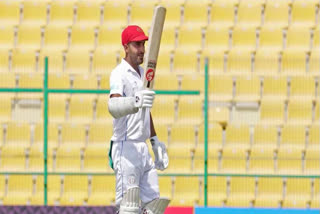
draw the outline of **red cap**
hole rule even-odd
[[[148,40],[148,38],[144,33],[143,31],[139,26],[135,25],[129,25],[123,30],[122,35],[122,45],[128,44],[129,42],[136,41],[141,41]]]

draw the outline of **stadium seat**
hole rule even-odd
[[[87,94],[87,95],[78,94],[73,94],[71,97],[69,105],[69,118],[72,122],[76,123],[80,123],[87,124],[91,122],[93,118],[93,106],[95,95],[91,95]]]
[[[14,49],[12,53],[12,66],[11,71],[15,73],[21,73],[26,72],[26,73],[30,72],[34,72],[36,69],[36,54],[34,51],[25,49]]]
[[[262,7],[263,1],[240,1],[238,8],[238,12],[237,23],[238,26],[254,27],[258,27],[261,25]]]
[[[320,136],[319,138],[320,133],[318,132],[320,132],[320,128],[319,124],[315,124],[311,126],[309,132],[309,140],[307,146],[308,149],[313,150],[320,150]]]
[[[288,0],[279,1],[277,0],[268,0],[267,2],[266,0],[265,12],[265,16],[263,25],[266,26],[270,26],[279,28],[286,27],[288,26],[289,14],[289,9],[290,1]]]
[[[80,172],[81,164],[81,151],[80,146],[78,147],[72,146],[74,147],[69,146],[69,147],[65,145],[65,146],[59,146],[56,152],[56,162],[54,170],[58,172]]]
[[[69,51],[66,56],[66,72],[70,74],[85,74],[89,72],[90,70],[90,59],[89,52],[85,51],[86,50],[81,51],[77,50],[71,50],[73,51]]]
[[[280,174],[294,174],[294,175],[298,174],[302,174],[302,155],[301,150],[294,149],[288,148],[281,148],[281,146],[280,144],[280,149],[278,150],[277,159],[277,173]]]
[[[203,173],[204,169],[204,145],[198,145],[195,151],[195,154],[193,159],[192,172],[195,173]],[[219,158],[219,152],[217,149],[213,149],[209,144],[208,153],[208,160],[207,164],[208,173],[216,173],[218,172]]]
[[[157,65],[157,69],[158,69],[162,72],[157,73],[156,76],[157,76],[155,81],[154,84],[154,89],[159,90],[178,90],[179,86],[179,82],[178,77],[174,74],[163,74],[162,71],[164,70],[160,70]],[[192,90],[196,90],[195,87],[194,89],[190,89]],[[182,89],[185,90],[187,89]],[[190,90],[189,88],[188,90]]]
[[[18,84],[20,88],[43,88],[43,75],[40,73],[23,73],[19,74],[19,84]]]
[[[98,81],[96,75],[90,74],[78,74],[73,76],[73,88],[76,89],[89,89],[93,90],[98,88]]]
[[[30,126],[28,123],[20,122],[22,123],[18,122],[11,121],[7,124],[6,133],[6,146],[19,148],[17,147],[25,148],[29,148],[30,146],[31,135]]]
[[[203,123],[203,98],[200,96],[194,96],[190,95],[192,96],[181,96],[178,101],[178,115],[177,122],[180,123],[186,123],[190,124],[199,125],[202,121]]]
[[[246,171],[246,164],[247,156],[245,150],[242,148],[232,148],[228,147],[230,148],[224,148],[222,151],[221,167],[220,172],[225,173],[245,173]]]
[[[313,119],[314,124],[320,124],[320,102],[318,102],[320,101],[316,102],[314,112],[314,121]],[[318,90],[320,91],[320,88],[318,87],[319,89]],[[319,92],[318,93],[319,95]]]
[[[211,26],[228,27],[232,27],[234,26],[235,14],[235,6],[237,1],[223,1],[219,0],[221,1],[214,1],[211,8],[211,14],[209,22]]]
[[[32,193],[33,186],[32,175],[10,175],[8,179],[8,191],[6,195],[3,200],[3,205],[27,205]]]
[[[256,49],[256,28],[248,26],[237,26],[233,29],[232,36],[232,48],[237,50],[238,49],[248,51],[255,51]]]
[[[227,178],[222,176],[209,176],[208,179],[208,196],[207,200],[208,206],[219,207],[221,207],[225,201],[227,197]],[[201,198],[200,205],[203,205],[203,198],[201,195]]]
[[[187,75],[183,75],[181,83],[181,90],[196,90],[202,92],[204,92],[204,77],[203,75],[195,74],[185,74]]]
[[[44,177],[40,175],[38,175],[34,177],[34,182],[35,184],[33,188],[32,195],[30,199],[30,205],[36,205],[40,206],[44,204]],[[48,199],[48,203],[49,205],[49,201]]]
[[[49,155],[50,153],[52,154],[52,150],[57,148],[59,144],[59,129],[57,124],[55,123],[49,123],[47,132],[48,136],[47,140],[48,140],[47,148],[48,148],[48,156],[50,156],[49,161],[50,163],[50,159],[52,159],[52,155]],[[42,123],[35,125],[34,135],[33,139],[34,138],[33,142],[32,147],[34,146],[38,148],[42,148],[44,145],[44,134],[43,125]],[[52,160],[51,161],[52,164]]]
[[[281,75],[286,76],[301,76],[306,74],[306,55],[305,53],[301,51],[297,51],[285,50],[282,55],[281,74]]]
[[[223,126],[225,126],[229,123],[230,119],[230,112],[231,112],[229,107],[220,107],[216,106],[218,107],[210,107],[208,112],[209,116],[209,122],[213,122],[218,123]]]
[[[177,44],[178,42],[178,47],[180,50],[184,50],[190,52],[194,52],[201,51],[202,49],[202,38],[203,40],[202,32],[202,28],[198,26],[196,26],[184,25],[180,27],[178,33],[178,39]]]
[[[309,74],[313,76],[320,76],[320,69],[319,71],[320,63],[320,59],[319,61],[320,55],[320,51],[315,49],[311,52],[309,64]],[[320,46],[319,44],[318,47]]]
[[[56,205],[61,195],[61,180],[60,175],[48,175],[47,182],[48,192],[47,201],[48,205]],[[36,179],[36,188],[35,193],[31,196],[30,203],[32,205],[43,205],[44,203],[44,194],[43,190],[44,186],[44,180],[43,176],[38,175]]]
[[[48,119],[50,123],[55,122],[64,122],[66,119],[66,97],[65,95],[55,94],[51,94],[49,95],[48,106]]]
[[[232,77],[224,75],[214,75],[209,77],[209,89],[208,87],[209,93],[209,99],[213,101],[217,101],[230,102],[233,98],[233,81]]]
[[[1,61],[0,62],[2,66],[2,59],[1,59],[3,56],[2,54],[6,52],[7,52],[7,50],[13,49],[14,45],[14,38],[15,30],[13,26],[2,26],[0,29],[0,45],[1,49],[0,56]],[[0,20],[2,21],[1,18]],[[0,68],[1,70],[1,66]]]
[[[104,48],[98,48],[94,53],[93,55],[92,70],[95,74],[110,74],[113,69],[115,68],[118,63],[117,62],[117,53],[113,51],[108,51],[108,48],[102,49]]]
[[[0,111],[0,121],[3,122],[7,122],[11,121],[12,108],[12,104],[13,100],[10,96],[6,96],[5,94],[1,94]],[[0,139],[3,139],[2,132],[2,128],[0,131]]]
[[[172,28],[179,27],[181,23],[181,14],[182,8],[185,2],[185,0],[178,0],[174,1],[168,0],[161,0],[160,3],[160,5],[164,6],[167,10],[166,11],[166,17],[164,25],[166,29],[168,26],[169,28],[174,27]],[[163,39],[163,36],[162,37]]]
[[[320,28],[318,27],[316,28],[315,29],[313,33],[313,46],[312,44],[313,50],[314,50],[318,52],[319,54],[320,40]]]
[[[42,26],[46,25],[47,21],[47,3],[46,1],[28,0],[27,1],[23,1],[23,16],[22,23],[25,24],[36,26]]]
[[[20,0],[5,0],[0,2],[0,19],[3,26],[16,26],[19,24],[20,20]]]
[[[108,164],[108,158],[107,154],[108,154],[107,146],[102,147],[102,145],[100,146],[89,146],[85,149],[84,154],[84,166],[83,170],[84,170],[91,173],[100,172],[111,172],[111,169]],[[110,139],[106,139],[103,144],[107,144],[107,140],[109,140]]]
[[[189,123],[185,124],[175,124],[171,126],[171,129],[169,129],[170,136],[170,140],[168,144],[168,150],[174,151],[175,156],[179,157],[184,156],[189,156],[192,149],[194,149],[196,144],[195,133],[195,127]]]
[[[152,20],[152,19],[154,8],[157,3],[156,1],[151,1],[135,0],[131,2],[130,19],[130,25],[139,25],[145,32],[149,28],[151,24],[150,20]]]
[[[48,87],[54,89],[66,89],[70,88],[70,84],[69,75],[65,73],[53,73],[48,75]]]
[[[287,50],[298,51],[309,51],[310,49],[311,36],[310,29],[304,26],[300,27],[296,27],[292,26],[293,27],[289,27],[287,32],[286,47]]]
[[[78,50],[79,49],[85,51],[90,51],[94,49],[95,43],[95,27],[93,26],[85,26],[80,24],[76,24],[72,26],[71,35],[71,40],[70,49],[76,49],[77,52]]]
[[[253,202],[255,195],[255,178],[251,177],[231,177],[230,184],[230,191],[226,201],[226,206],[229,207],[250,207]]]
[[[260,111],[260,118],[259,123],[266,125],[282,125],[285,121],[285,103],[281,100],[267,99],[263,99],[261,100]]]
[[[218,124],[214,123],[209,123],[208,128],[208,150],[210,156],[210,150],[220,150],[222,149],[223,133],[222,127]],[[198,132],[198,142],[197,149],[200,148],[204,148],[204,127],[205,126],[201,125]]]
[[[212,50],[214,50],[214,52],[224,52],[229,50],[229,40],[230,28],[226,27],[218,27],[214,25],[210,25],[206,28],[205,39],[205,44],[204,48],[209,51]]]
[[[176,39],[177,35],[177,28],[170,26],[168,26],[164,25],[164,26],[161,38],[161,44],[159,53],[158,57],[157,68],[159,68],[159,58],[163,55],[165,55],[167,58],[171,52],[176,48],[177,38]],[[168,53],[168,55],[166,55],[164,54]],[[166,21],[165,22],[166,24]]]
[[[198,53],[191,51],[180,49],[176,49],[174,53],[173,64],[173,72],[179,74],[181,74],[194,73],[199,71],[198,58]]]
[[[0,175],[0,198],[2,201],[5,194],[6,179],[5,175]]]
[[[211,2],[210,0],[205,0],[197,1],[187,0],[184,5],[183,15],[184,13],[183,20],[183,25],[192,26],[199,26],[203,27],[207,26],[208,22],[208,7],[210,6]]]
[[[74,205],[72,206],[79,205],[83,205],[85,200],[89,199],[88,198],[88,179],[87,175],[79,176],[73,175],[69,175],[71,176],[65,176],[64,181],[64,186],[63,193],[60,199],[60,205],[69,205],[67,206]]]
[[[254,207],[259,208],[277,208],[279,207],[283,197],[283,182],[282,178],[278,178],[260,177],[258,181],[257,193],[256,198],[254,203]]]
[[[25,148],[16,146],[9,145],[7,146],[6,144],[2,147],[1,152],[1,159],[0,164],[1,162],[0,169],[2,171],[15,171],[19,172],[20,171],[24,171],[26,168],[26,159]]]
[[[117,51],[122,51],[123,47],[121,45],[121,38],[122,28],[118,26],[116,28],[114,25],[114,27],[107,25],[102,25],[99,29],[98,38],[97,43],[98,41],[98,46],[96,47],[100,50],[97,52],[100,53],[111,53]],[[101,50],[99,49],[102,49],[105,51],[104,52]]]
[[[314,78],[309,76],[304,76],[300,77],[293,77],[291,78],[291,82],[290,99],[310,99],[310,100],[315,98],[315,91],[316,83]]]
[[[265,26],[267,27],[262,27],[259,33],[259,45],[258,52],[259,50],[265,51],[269,51],[278,52],[282,50],[283,48],[283,29],[274,27],[275,26]]]
[[[320,187],[319,189],[320,183],[320,179],[314,179],[314,186],[313,199],[312,197],[310,208],[315,209],[313,208],[319,209],[320,207]]]
[[[251,73],[252,75],[252,63],[251,65],[252,60],[252,56],[251,52],[247,51],[242,51],[234,49],[228,53],[227,60],[227,73],[230,75],[238,75],[249,76]]]
[[[313,148],[315,149],[309,148],[307,148],[305,155],[305,162],[304,173],[307,174],[314,175],[319,174],[320,160],[319,143],[318,144],[318,148]]]
[[[207,49],[203,51],[201,56],[200,63],[200,72],[204,73],[205,69],[205,58],[208,58],[209,62],[208,67],[208,71],[210,75],[223,75],[225,70],[225,53],[221,51],[215,52],[213,47],[213,49],[209,50]]]
[[[60,73],[60,75],[64,75],[62,73],[64,70],[64,54],[62,51],[58,50],[50,50],[42,49],[40,53],[39,60],[38,72],[44,73],[45,69],[45,57],[48,57],[48,73]],[[48,83],[50,86],[50,78],[48,79],[49,83]],[[68,82],[68,86],[69,88],[69,84]]]
[[[253,73],[259,76],[267,77],[272,76],[277,76],[279,73],[279,54],[277,51],[273,50],[261,49],[259,48],[255,55]]]
[[[77,148],[84,148],[86,144],[86,130],[85,125],[77,123],[64,123],[62,124],[61,135],[61,146],[68,148],[76,147]]]
[[[311,183],[309,178],[288,178],[286,184],[286,194],[284,198],[282,207],[285,208],[306,208],[307,206],[307,202],[310,201],[311,197]]]
[[[232,150],[233,149],[237,149],[248,150],[250,147],[250,135],[249,126],[245,124],[228,124],[228,126],[226,128],[226,136],[225,140],[224,149],[227,148]]]
[[[252,150],[254,149],[257,151],[267,151],[265,152],[272,151],[276,151],[278,147],[278,133],[277,126],[269,125],[256,125],[254,128],[253,139]]]
[[[175,111],[176,105],[177,96],[165,95],[160,95],[162,96],[158,98],[160,99],[155,99],[154,102],[153,107],[151,111],[152,117],[155,124],[161,123],[162,124],[171,124],[175,121],[176,115],[176,109]]]
[[[43,145],[39,144],[42,146],[36,146],[32,145],[29,151],[28,158],[29,156],[28,162],[29,160],[28,169],[29,171],[36,172],[42,172],[44,168],[44,158]],[[52,165],[49,164],[52,163],[52,156],[51,158],[48,151],[47,155],[48,154],[47,158],[48,160],[48,171],[50,170],[51,172],[52,168]]]
[[[263,91],[262,98],[268,100],[276,100],[283,101],[287,99],[287,90],[288,92],[287,85],[287,78],[285,77],[281,77],[277,76],[271,77],[265,76],[263,82]]]
[[[288,110],[287,123],[294,124],[308,125],[312,123],[312,100],[306,99],[301,100],[297,100],[291,99],[289,102],[288,106]]]
[[[81,22],[81,25],[96,26],[100,25],[101,17],[100,19],[101,13],[101,5],[99,1],[92,1],[86,0],[82,0],[77,2],[76,1],[77,11],[77,20],[76,22],[80,24]]]
[[[96,109],[96,118],[94,118],[98,121],[105,122],[111,122],[113,118],[112,117],[110,113],[108,111],[107,105],[107,101],[109,96],[107,95],[99,95],[97,100]]]
[[[66,26],[50,24],[45,27],[44,40],[44,42],[42,50],[42,52],[49,51],[53,52],[53,51],[57,52],[58,51],[66,51],[68,47],[68,29]]]
[[[168,152],[170,161],[170,163],[167,169],[166,168],[166,173],[184,173],[191,174],[192,172],[192,161],[190,155],[187,157],[188,156],[182,157],[177,157],[174,155],[171,156],[171,150],[173,148],[168,148]],[[173,154],[175,154],[179,149],[177,146],[176,148],[172,153]],[[180,148],[181,150],[181,147]]]
[[[109,142],[113,133],[112,121],[110,119],[109,123],[91,123],[90,125],[88,139],[88,146],[108,148],[105,144],[109,145]]]
[[[51,2],[50,9],[50,17],[49,21],[50,25],[57,25],[63,27],[69,27],[73,24],[74,16],[74,1],[53,0],[52,0]]]
[[[171,206],[193,206],[194,204],[199,202],[200,194],[200,184],[199,177],[193,176],[195,177],[184,177],[176,176],[174,182],[174,191],[173,198],[170,202]]]
[[[123,27],[127,25],[128,23],[128,1],[122,1],[120,2],[116,0],[111,0],[113,1],[109,1],[105,2],[104,6],[104,10],[103,23],[105,25],[115,27]]]
[[[235,96],[234,100],[237,102],[248,101],[256,101],[260,100],[260,84],[261,86],[260,80],[259,78],[255,76],[251,77],[247,76],[249,77],[238,77],[236,80],[236,89]]]
[[[267,147],[263,148],[259,148],[255,147],[254,149],[251,149],[249,163],[249,171],[250,173],[269,174],[274,174],[274,151]],[[265,143],[269,143],[271,142],[267,142]]]
[[[160,176],[159,179],[159,186],[161,197],[166,197],[170,199],[171,199],[173,194],[172,193],[173,182],[172,181],[172,177],[168,176]]]
[[[305,149],[306,147],[306,131],[304,126],[300,124],[298,125],[291,125],[287,124],[285,125],[284,125],[281,131],[281,137],[280,148],[287,149],[297,150],[301,151]]]
[[[9,72],[9,54],[8,50],[0,50],[0,67],[1,77],[5,75]],[[2,83],[6,83],[8,81],[5,81]],[[1,82],[0,84],[2,84]]]
[[[315,1],[310,1],[306,2],[302,0],[295,0],[292,5],[292,14],[291,25],[295,26],[314,27],[316,23],[315,24],[316,16],[316,4],[319,4],[319,2]]]
[[[93,206],[93,205],[98,206],[105,205],[109,205],[113,202],[114,204],[115,198],[115,188],[116,184],[115,180],[115,176],[105,176],[97,175],[92,177],[91,186],[92,189],[88,199],[88,205]]]

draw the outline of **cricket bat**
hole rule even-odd
[[[157,6],[154,10],[154,12],[150,30],[149,35],[148,44],[144,61],[144,74],[143,87],[146,89],[153,89],[155,75],[158,55],[160,47],[161,36],[162,34],[165,18],[166,12],[166,8],[162,6]],[[141,119],[139,127],[139,131],[142,136],[143,131],[144,121],[146,109],[144,108],[143,107],[142,112]]]

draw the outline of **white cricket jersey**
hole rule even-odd
[[[110,95],[115,94],[119,94],[125,97],[134,97],[135,92],[141,90],[143,86],[143,81],[144,73],[143,68],[139,66],[140,75],[136,72],[128,62],[122,59],[121,63],[111,72],[110,81]],[[142,109],[140,108],[138,112],[134,114],[130,114],[123,117],[117,119],[113,119],[113,135],[111,139],[113,141],[138,141],[142,142],[147,140],[150,136],[150,110],[146,109],[145,117],[144,122],[143,135],[139,134],[139,121],[141,121],[141,117]]]

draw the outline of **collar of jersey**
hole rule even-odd
[[[124,59],[122,59],[121,64],[123,64],[125,66],[125,70],[136,74],[139,76],[139,75],[131,65]],[[137,67],[139,68],[140,75],[143,76],[143,68],[142,70],[141,66]]]

